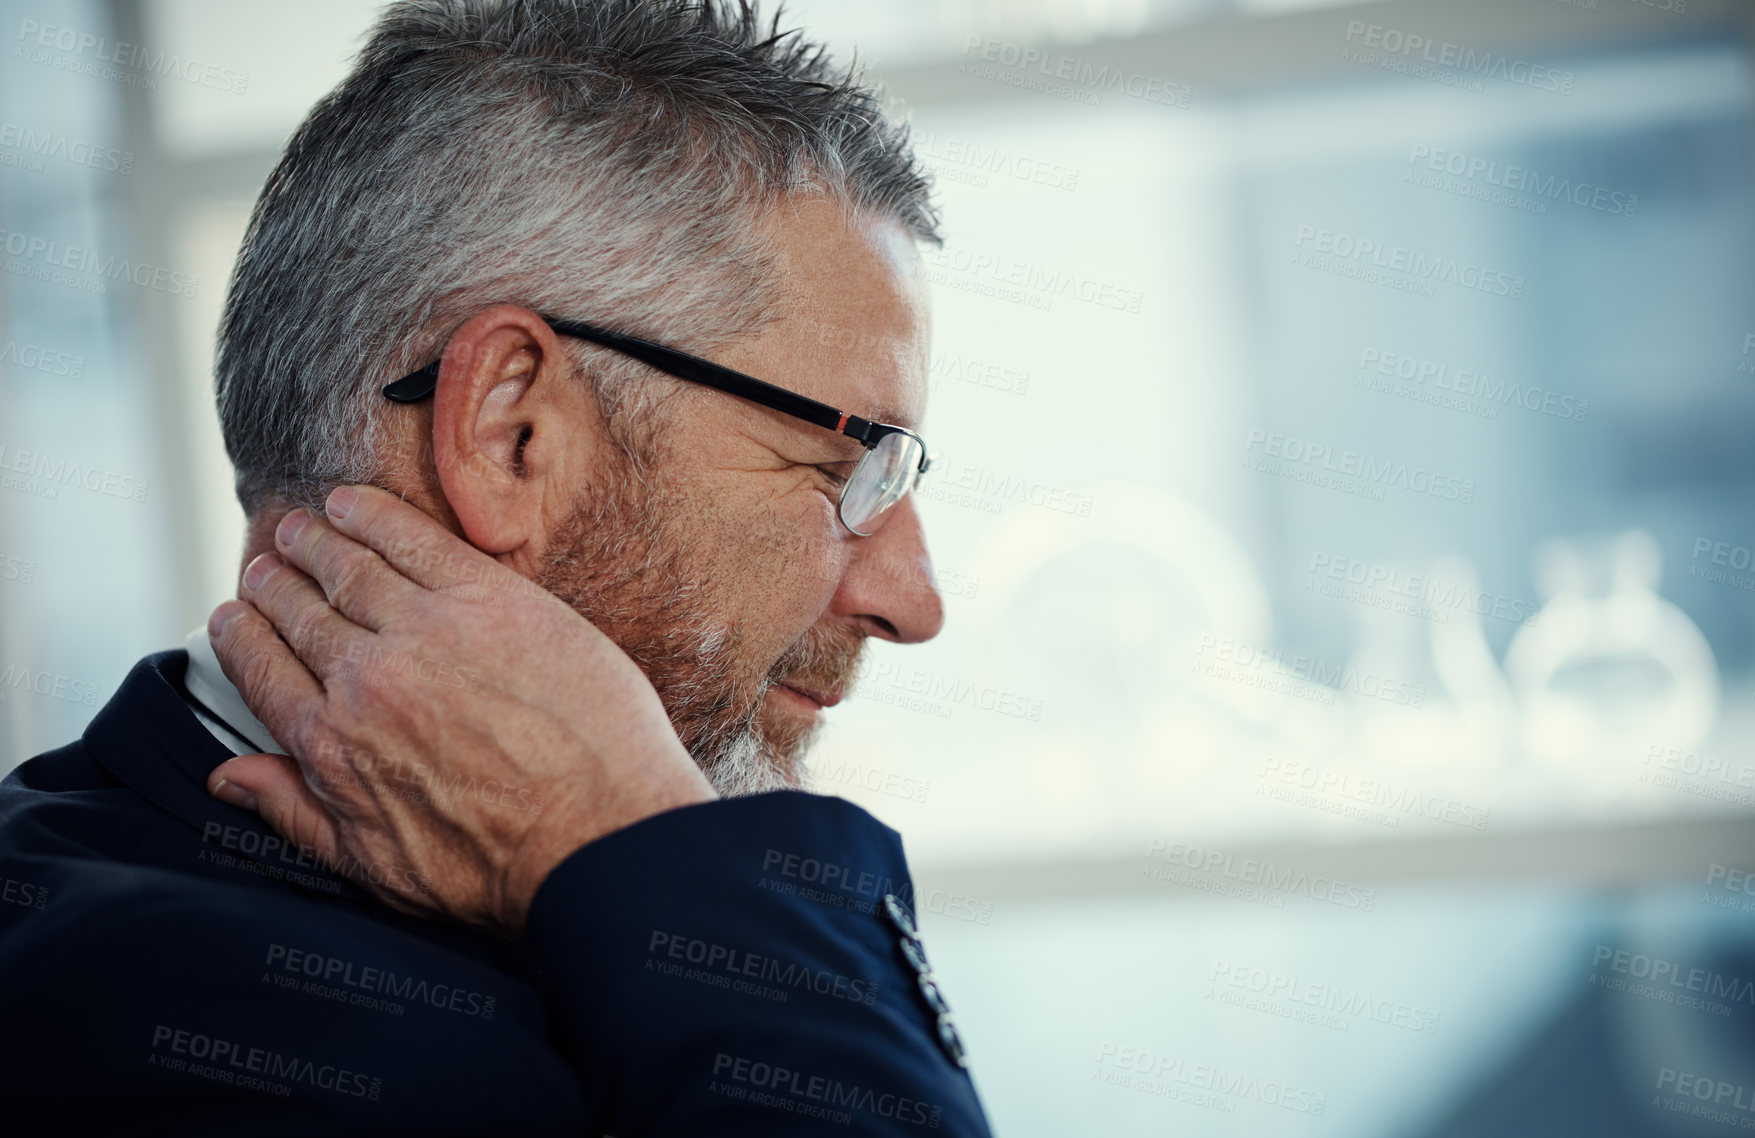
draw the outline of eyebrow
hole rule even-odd
[[[869,415],[861,416],[869,420],[901,427],[918,434],[918,426],[913,416],[890,405],[880,403]]]

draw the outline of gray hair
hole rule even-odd
[[[435,359],[453,330],[476,312],[500,301],[601,323],[703,354],[757,331],[776,316],[774,244],[761,222],[788,193],[820,194],[845,212],[898,220],[917,241],[941,245],[929,180],[911,153],[906,124],[889,120],[855,65],[837,68],[823,47],[779,31],[780,10],[765,31],[749,0],[402,0],[386,8],[347,79],[317,104],[292,137],[258,200],[230,285],[218,341],[216,392],[224,436],[247,514],[272,504],[317,506],[337,483],[381,480],[382,384]],[[612,423],[648,412],[638,363],[592,345],[563,341]]]

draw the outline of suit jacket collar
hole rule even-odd
[[[365,894],[339,873],[326,871],[307,854],[303,857],[256,814],[223,803],[208,794],[205,781],[216,766],[235,756],[201,724],[188,703],[185,682],[189,659],[182,649],[148,655],[134,666],[116,693],[89,724],[83,736],[84,745],[98,763],[145,800],[193,828],[205,840],[218,841],[229,850],[272,869],[298,871],[284,876],[294,884],[332,898],[338,894],[334,886],[301,885],[301,875],[341,885],[341,894],[364,900]]]
[[[191,828],[202,842],[216,842],[226,850],[264,867],[262,875],[322,901],[358,907],[375,919],[413,935],[487,961],[527,982],[533,982],[524,945],[447,918],[432,919],[399,913],[387,908],[345,875],[283,839],[255,813],[230,806],[208,795],[205,782],[214,767],[234,756],[230,748],[212,735],[194,715],[184,686],[189,656],[181,649],[150,654],[135,665],[111,700],[100,710],[83,735],[83,746],[102,767],[149,803]]]

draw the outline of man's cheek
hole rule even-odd
[[[824,611],[846,574],[848,566],[842,543],[834,540],[814,540],[813,518],[757,540],[762,554],[751,571],[766,581],[771,612],[778,623],[788,622],[798,614],[805,614],[808,622]]]

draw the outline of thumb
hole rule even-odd
[[[259,753],[239,756],[220,764],[210,773],[207,784],[208,793],[233,806],[258,813],[279,834],[298,847],[311,849],[332,861],[340,856],[340,845],[335,820],[305,780],[297,761],[285,755]]]

